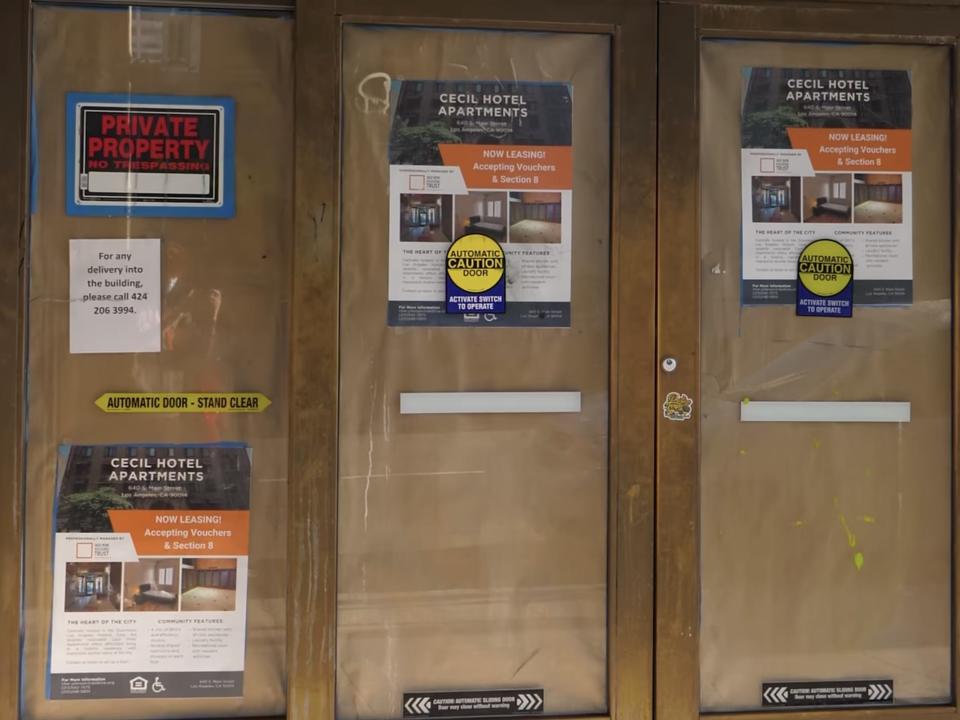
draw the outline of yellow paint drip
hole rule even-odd
[[[862,552],[858,552],[854,554],[854,563],[858,571],[862,570],[864,563],[864,556]]]
[[[856,538],[855,534],[851,531],[847,523],[845,516],[841,513],[839,517],[840,522],[846,535],[848,544],[851,548],[856,547]]]

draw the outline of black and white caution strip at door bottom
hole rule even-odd
[[[894,689],[893,680],[885,679],[873,679],[871,680],[852,680],[830,681],[763,683],[761,688],[762,706],[767,707],[787,707],[821,705],[857,705],[892,704],[894,699]]]
[[[402,705],[404,718],[481,717],[542,714],[544,706],[544,692],[542,688],[528,689],[503,690],[474,690],[410,693],[404,693]]]

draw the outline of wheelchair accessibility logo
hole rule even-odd
[[[161,694],[167,691],[159,676],[156,676],[151,684],[148,679],[141,676],[136,676],[129,681],[130,694],[141,695],[146,695],[149,691],[155,694]]]

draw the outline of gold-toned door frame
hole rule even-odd
[[[705,38],[846,41],[944,45],[953,48],[952,96],[957,98],[960,5],[909,0],[893,4],[855,0],[843,3],[785,3],[774,0],[749,0],[742,2],[662,2],[659,13],[658,292],[657,354],[679,359],[676,372],[658,375],[658,398],[673,390],[691,393],[699,407],[699,279],[700,275],[698,74],[701,42]],[[699,542],[699,425],[696,412],[688,423],[671,423],[660,417],[657,435],[656,534],[656,718],[672,720],[694,720],[700,717],[699,667],[700,575]],[[814,710],[793,712],[703,713],[703,718],[767,720],[830,720],[837,718],[864,720],[943,720],[960,718],[956,695],[960,682],[960,644],[957,639],[957,599],[960,595],[956,526],[953,531],[953,705],[845,710]],[[957,229],[960,225],[955,144],[950,149],[954,182],[953,230],[953,448],[960,442],[957,418],[960,396],[958,377],[958,254]],[[953,518],[960,508],[956,464],[953,460]],[[954,112],[952,122],[954,139],[960,129]]]
[[[25,265],[24,261],[28,140],[28,0],[9,0],[0,5],[0,26],[7,28],[7,35],[0,49],[0,84],[6,100],[0,108],[0,157],[5,158],[0,170],[0,290],[0,398],[0,579],[0,666],[0,720],[16,720],[19,704],[21,539],[23,518],[21,501],[23,488],[20,462],[22,442],[23,332],[22,314]]]
[[[490,0],[481,4],[433,0],[299,0],[296,12],[296,147],[292,399],[289,502],[288,673],[288,718],[331,720],[335,717],[337,444],[339,297],[339,48],[343,23],[362,23],[606,33],[612,37],[612,181],[609,592],[608,638],[609,718],[647,720],[652,717],[653,537],[653,387],[655,152],[656,6],[652,0],[602,0],[588,4],[578,0]]]

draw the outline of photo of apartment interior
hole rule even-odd
[[[177,611],[178,605],[180,582],[178,558],[146,558],[136,562],[124,563],[124,594],[123,605],[124,611]]]
[[[506,240],[506,230],[508,197],[506,192],[471,192],[466,195],[457,196],[455,202],[455,221],[457,229],[457,237],[467,234],[476,233],[484,234],[502,243]]]
[[[854,178],[854,223],[865,223],[897,224],[903,222],[902,176],[898,174],[856,174]]]
[[[851,204],[852,200],[851,181],[851,174],[818,174],[810,178],[803,178],[804,212],[803,223],[847,223],[851,221]]]
[[[800,177],[752,177],[752,201],[753,223],[799,223],[801,211]]]
[[[182,562],[182,584],[181,611],[233,611],[236,606],[237,560],[233,558],[185,558]]]
[[[511,192],[510,197],[510,214],[509,243],[542,243],[559,244],[561,240],[561,197],[559,192]]]
[[[121,608],[121,589],[122,567],[121,563],[66,563],[65,612],[118,612]]]
[[[401,242],[451,242],[452,230],[452,195],[435,195],[401,194],[400,238]]]

